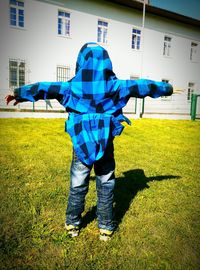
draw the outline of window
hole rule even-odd
[[[107,44],[107,40],[108,28],[108,22],[102,21],[103,20],[98,20],[98,24],[97,37],[97,42],[105,44]]]
[[[69,37],[70,35],[70,13],[63,11],[58,11],[58,35],[65,36],[65,37]]]
[[[70,78],[70,67],[61,66],[57,66],[57,81],[68,81]]]
[[[198,44],[194,42],[191,42],[190,55],[190,60],[192,61],[196,61],[197,59],[197,52]]]
[[[23,28],[24,26],[24,2],[22,1],[14,0],[10,0],[10,25],[13,26],[19,27]]]
[[[187,96],[187,100],[190,101],[191,101],[191,97],[193,92],[194,92],[195,84],[196,83],[190,82],[188,83]]]
[[[161,96],[161,99],[165,101],[170,101],[171,100],[171,96]],[[168,79],[162,79],[162,82],[169,83],[170,83],[170,80]]]
[[[172,38],[168,36],[164,36],[164,40],[163,55],[166,56],[171,56],[171,48]]]
[[[25,84],[25,62],[20,60],[9,60],[9,88],[11,89],[15,89],[13,88],[19,87]]]
[[[141,40],[141,30],[135,29],[133,27],[132,32],[132,49],[139,50],[140,50]]]

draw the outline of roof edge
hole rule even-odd
[[[151,14],[163,17],[174,20],[180,22],[195,26],[200,26],[200,20],[183,15],[170,11],[163,9],[147,4],[145,8],[147,13],[151,13]],[[104,1],[110,2],[138,10],[142,10],[143,8],[143,3],[138,1],[130,0],[106,0]]]

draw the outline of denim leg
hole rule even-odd
[[[80,225],[81,221],[81,215],[84,210],[85,202],[85,197],[88,191],[89,183],[89,179],[90,175],[91,167],[87,166],[80,161],[77,157],[74,151],[73,152],[73,156],[70,173],[70,189],[66,214],[66,224],[68,224],[76,226]]]
[[[113,230],[114,230],[113,213],[113,203],[114,195],[115,177],[114,172],[115,168],[114,151],[113,143],[110,143],[107,148],[103,157],[98,161],[94,164],[94,168],[96,176],[96,180],[97,196],[98,197],[97,202],[97,207],[98,227],[102,229]]]

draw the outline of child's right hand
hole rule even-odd
[[[184,92],[184,89],[179,89],[175,88],[173,91],[173,94],[180,94]]]
[[[7,105],[13,100],[15,100],[14,105],[13,103],[14,106],[18,104],[20,102],[17,101],[13,95],[7,95],[5,98],[6,103]]]

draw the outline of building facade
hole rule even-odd
[[[191,93],[200,93],[200,25],[198,21],[180,16],[154,8],[147,6],[135,1],[69,0],[5,0],[0,2],[0,107],[12,109],[11,105],[6,107],[3,97],[17,87],[21,85],[42,81],[65,81],[74,76],[77,55],[83,44],[90,41],[97,42],[107,50],[111,58],[114,71],[119,79],[127,79],[146,78],[160,81],[161,80],[172,83],[176,89],[183,89],[182,94],[169,97],[162,97],[158,99],[145,98],[144,102],[131,98],[124,111],[128,113],[134,113],[138,110],[144,110],[145,115],[162,114],[190,115]],[[51,101],[52,108],[42,100],[34,104],[34,110],[64,110],[56,101]],[[33,109],[33,104],[28,102],[18,105],[18,109]]]

